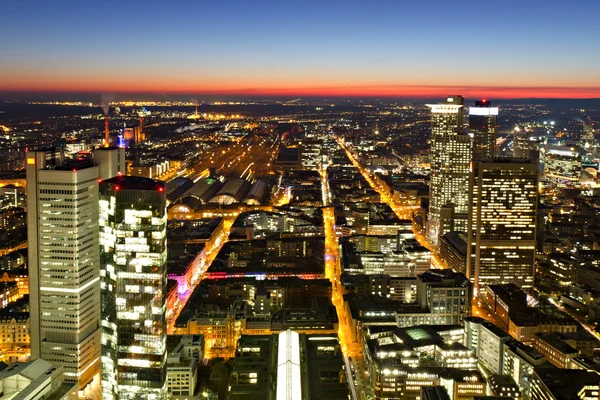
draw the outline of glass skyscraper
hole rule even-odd
[[[76,383],[81,390],[91,382],[100,369],[100,335],[98,303],[100,299],[98,232],[98,187],[99,167],[89,162],[67,162],[62,151],[55,149],[29,151],[26,156],[28,239],[28,262],[30,295],[31,347],[31,359],[42,358],[64,368],[66,381]]]
[[[167,222],[165,184],[159,181],[138,177],[119,176],[100,183],[100,225],[102,364],[102,387],[103,399],[166,399],[166,343],[167,331],[166,318],[167,270],[166,226]]]
[[[473,160],[488,160],[495,158],[495,148],[497,124],[498,112],[498,107],[492,107],[490,102],[486,100],[476,101],[476,107],[469,107],[469,131],[473,138]]]

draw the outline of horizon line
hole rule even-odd
[[[206,87],[202,88],[160,87],[149,89],[142,87],[117,88],[91,87],[81,89],[70,87],[63,89],[54,87],[30,88],[20,88],[0,87],[0,94],[9,95],[70,95],[106,95],[125,96],[129,95],[158,96],[166,97],[170,96],[205,96],[274,97],[347,98],[392,98],[423,99],[442,98],[448,95],[462,94],[466,98],[490,98],[507,100],[520,99],[589,99],[600,98],[600,86],[502,86],[480,85],[421,85],[372,84],[368,85],[316,85],[300,87],[242,87],[224,88]]]

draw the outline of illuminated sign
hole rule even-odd
[[[470,107],[469,110],[469,115],[482,116],[497,116],[499,108],[497,107]]]

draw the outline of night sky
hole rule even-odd
[[[92,1],[6,0],[0,8],[0,91],[29,91],[211,93],[255,95],[302,95],[434,97],[451,93],[502,98],[525,97],[600,97],[600,2],[596,0],[559,1],[555,0],[485,1],[260,1]]]

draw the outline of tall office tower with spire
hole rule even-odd
[[[80,389],[91,382],[100,369],[100,312],[98,306],[100,299],[98,204],[99,197],[98,190],[99,167],[92,164],[72,163],[66,161],[62,152],[53,150],[28,151],[26,158],[28,225],[28,258],[30,297],[31,351],[32,359],[42,358],[65,368],[65,380],[78,384]]]
[[[535,253],[536,219],[538,196],[538,163],[517,159],[497,159],[475,162],[470,187],[470,208],[467,253],[467,269],[466,274],[472,282],[476,291],[489,284],[514,283],[524,289],[530,289],[533,285]]]
[[[167,270],[166,225],[167,221],[165,184],[148,178],[119,176],[102,182],[100,186],[100,227],[102,363],[102,387],[103,399],[166,399],[166,343],[167,331],[166,318]]]
[[[431,129],[431,168],[429,214],[427,229],[428,237],[432,243],[437,244],[439,236],[453,230],[466,232],[468,215],[468,187],[469,183],[472,141],[468,134],[463,133],[463,109],[464,101],[461,96],[448,96],[445,103],[428,105],[431,109],[432,114]]]
[[[495,148],[497,124],[498,107],[492,107],[490,102],[485,99],[481,101],[477,101],[475,107],[469,107],[469,132],[473,138],[473,160],[489,160],[495,158]]]

